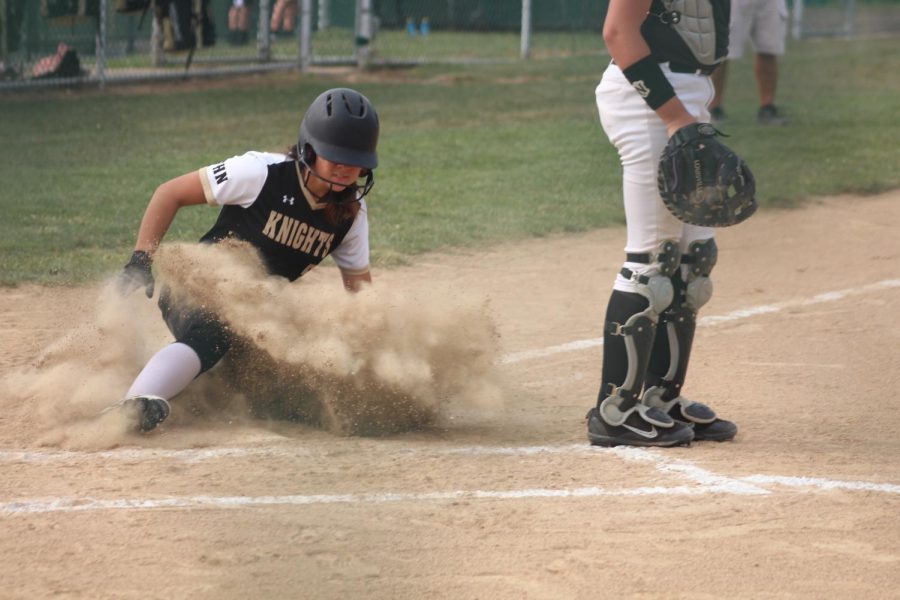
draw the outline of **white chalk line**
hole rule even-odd
[[[174,497],[158,499],[127,499],[99,500],[91,498],[56,498],[48,500],[29,500],[16,502],[0,503],[0,515],[5,515],[106,510],[139,509],[147,510],[180,508],[197,509],[241,508],[259,506],[286,505],[299,506],[321,504],[378,504],[394,502],[405,502],[479,500],[491,499],[496,500],[546,498],[579,498],[603,496],[690,495],[709,493],[705,488],[683,487],[653,487],[611,490],[594,487],[567,489],[530,489],[499,491],[482,490],[416,493],[379,493],[328,495],[249,496],[227,496],[223,497],[201,496]]]
[[[749,361],[740,361],[735,364],[750,366],[761,366],[785,368],[813,368],[836,369],[845,369],[847,365],[841,364],[815,363],[797,362],[771,362]]]
[[[271,448],[232,447],[170,450],[154,448],[142,449],[131,448],[92,452],[68,451],[34,451],[0,450],[0,463],[23,463],[62,462],[92,459],[131,461],[145,461],[155,459],[176,460],[188,462],[200,462],[219,458],[260,456],[307,456],[311,454],[311,450],[300,447],[294,447],[289,451],[279,451]]]
[[[201,449],[188,449],[172,450],[153,448],[128,448],[97,452],[79,451],[32,451],[0,450],[0,463],[24,463],[63,462],[98,459],[143,462],[156,459],[198,462],[222,458],[265,457],[290,458],[301,456],[312,456],[317,453],[308,448],[293,445],[284,448],[266,447],[225,447]],[[446,455],[460,454],[465,455],[518,455],[590,453],[597,450],[586,443],[554,446],[504,447],[492,446],[476,446],[417,449],[407,447],[399,448],[389,448],[382,445],[378,448],[383,456],[421,454]],[[323,449],[322,455],[331,451]],[[370,452],[370,449],[360,451]]]
[[[802,307],[841,300],[853,296],[861,295],[881,290],[900,287],[900,279],[889,279],[859,287],[827,292],[808,298],[757,306],[733,311],[724,315],[701,317],[698,321],[698,326],[713,326],[724,323],[736,321],[759,315],[775,313],[791,308]],[[504,356],[499,361],[503,364],[511,364],[533,359],[544,358],[556,354],[587,349],[604,345],[601,337],[570,342],[538,349],[511,353]]]
[[[571,444],[556,446],[503,447],[478,446],[444,449],[402,450],[407,453],[532,456],[542,454],[580,454],[613,455],[627,461],[648,463],[661,472],[668,473],[689,481],[690,485],[664,486],[649,486],[611,489],[594,486],[562,489],[536,488],[505,490],[459,490],[428,492],[404,492],[263,496],[193,496],[135,499],[107,499],[62,497],[46,499],[28,499],[0,502],[0,516],[105,510],[204,509],[228,509],[280,505],[302,506],[324,504],[379,504],[395,502],[431,502],[469,500],[507,500],[567,498],[660,496],[694,496],[710,494],[756,496],[767,496],[773,492],[764,485],[784,486],[815,491],[845,490],[900,494],[900,484],[836,480],[821,478],[756,475],[734,478],[716,474],[684,460],[673,458],[662,451],[625,447],[606,449]],[[246,449],[248,455],[298,455],[269,449]],[[219,457],[241,456],[241,449],[232,448],[220,453]],[[59,459],[64,454],[71,458],[76,455],[87,456],[91,453],[57,453]],[[109,458],[119,458],[113,453],[103,453]],[[140,451],[130,451],[131,460]]]
[[[870,491],[894,494],[900,494],[900,485],[885,483],[877,483],[854,481],[843,481],[821,478],[757,475],[742,477],[741,480],[762,485],[767,484],[772,484],[797,488],[812,487],[825,491],[835,490]]]
[[[803,477],[756,475],[732,478],[712,473],[689,462],[642,449],[625,447],[603,450],[580,444],[559,446],[506,447],[476,446],[426,450],[436,454],[503,455],[534,455],[546,453],[568,453],[607,452],[631,461],[652,462],[657,470],[678,475],[691,481],[695,485],[669,487],[661,486],[615,489],[592,487],[561,489],[484,490],[413,493],[379,493],[328,495],[248,496],[194,496],[153,499],[129,499],[57,498],[46,500],[25,500],[0,503],[0,515],[120,509],[207,508],[235,508],[272,505],[350,504],[371,503],[493,499],[562,498],[613,496],[691,495],[712,494],[769,495],[772,491],[760,486],[773,485],[804,489],[866,491],[900,494],[900,485]],[[118,460],[177,459],[191,462],[249,456],[308,456],[312,452],[303,448],[293,448],[289,451],[270,448],[212,448],[197,450],[129,449],[100,452],[55,452],[0,450],[0,463],[68,461],[95,458]],[[759,306],[701,319],[698,324],[705,326],[781,311],[789,308],[833,301],[881,289],[900,287],[900,280],[884,280],[862,287],[824,293],[808,299]],[[602,345],[602,338],[577,341],[536,350],[505,355],[501,361],[506,364]],[[412,449],[403,449],[402,453],[422,453]]]

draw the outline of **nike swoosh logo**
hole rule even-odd
[[[651,424],[649,430],[642,430],[632,426],[625,424],[623,424],[624,427],[633,432],[645,438],[649,439],[653,439],[658,436],[658,432],[656,428]]]

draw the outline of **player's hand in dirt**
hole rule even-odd
[[[152,258],[147,252],[138,250],[133,252],[131,258],[124,268],[118,279],[118,289],[124,296],[139,288],[143,287],[148,298],[152,298],[154,291],[155,284],[151,269],[152,263]]]

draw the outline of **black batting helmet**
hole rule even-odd
[[[370,170],[376,168],[378,164],[376,150],[379,133],[379,121],[377,113],[369,100],[359,92],[348,88],[334,88],[323,93],[316,98],[306,112],[300,126],[298,145],[298,154],[310,164],[313,157],[306,156],[307,146],[316,154],[330,161],[347,165],[362,167]]]

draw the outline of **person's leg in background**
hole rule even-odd
[[[248,34],[249,20],[248,8],[246,4],[246,0],[233,0],[228,14],[229,40],[232,45],[242,45],[247,43],[249,38]]]
[[[754,71],[757,83],[759,99],[759,107],[757,115],[757,123],[764,125],[782,126],[788,124],[788,119],[781,114],[775,103],[775,98],[778,76],[778,57],[784,54],[788,20],[787,0],[765,0],[757,13],[753,32],[754,58]]]
[[[724,93],[727,79],[728,63],[739,59],[743,57],[744,48],[749,40],[753,19],[752,13],[756,0],[731,0],[729,43],[729,51],[727,59],[721,63],[711,76],[715,91],[713,99],[709,105],[710,121],[714,123],[720,123],[726,120],[726,113],[724,109]]]
[[[278,0],[273,9],[270,24],[270,28],[273,33],[277,33],[282,32],[286,34],[292,34],[294,30],[297,13],[297,0]]]

